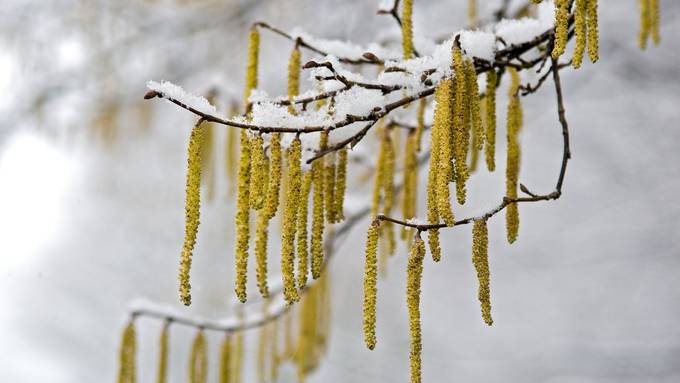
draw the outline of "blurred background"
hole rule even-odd
[[[299,26],[312,35],[361,43],[398,41],[400,32],[389,17],[375,15],[379,1],[245,0],[64,0],[42,1],[7,0],[0,3],[0,340],[0,368],[5,382],[87,382],[116,380],[118,336],[128,317],[131,302],[140,297],[171,306],[185,314],[216,318],[231,316],[233,211],[222,159],[224,132],[218,129],[215,197],[204,203],[192,278],[195,304],[185,309],[177,300],[176,273],[183,235],[186,146],[194,116],[162,101],[142,101],[146,80],[170,80],[199,95],[218,88],[218,108],[223,111],[242,94],[248,25],[264,20],[287,31]],[[601,0],[600,4],[601,58],[597,65],[587,64],[579,71],[565,70],[562,78],[572,136],[572,158],[560,201],[521,205],[520,239],[512,246],[506,244],[502,214],[490,222],[490,262],[494,326],[486,327],[479,317],[476,279],[470,257],[470,232],[465,228],[442,233],[444,258],[440,264],[426,262],[423,283],[423,379],[430,382],[676,382],[680,380],[680,210],[677,196],[680,189],[680,107],[680,2],[661,0],[661,46],[638,50],[638,1]],[[386,278],[379,280],[378,345],[374,351],[364,349],[361,316],[365,220],[357,225],[331,262],[333,309],[330,349],[310,381],[408,382],[408,328],[405,298],[405,248],[390,260]],[[551,192],[561,159],[561,140],[551,83],[524,100],[523,159],[520,180],[537,192]],[[458,30],[466,24],[466,1],[415,1],[415,32],[434,39]],[[259,84],[270,94],[284,94],[289,41],[263,31]],[[498,171],[473,177],[469,203],[457,210],[461,216],[482,212],[499,202],[504,182],[504,139],[498,139]],[[154,380],[158,321],[139,320],[139,382]],[[170,381],[184,381],[191,330],[179,327],[173,330]],[[245,381],[254,381],[255,333],[247,332]],[[210,381],[216,381],[217,335],[210,338]],[[361,201],[371,187],[352,181],[349,201]],[[502,1],[479,1],[479,16],[489,15]],[[285,365],[280,381],[295,381],[294,367]],[[504,121],[505,98],[499,98],[499,122]],[[498,138],[505,136],[503,123],[499,123]]]

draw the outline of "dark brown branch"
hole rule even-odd
[[[564,67],[558,63],[557,59],[551,58],[551,68],[550,70],[553,74],[557,104],[557,110],[563,137],[563,150],[562,161],[555,190],[553,192],[543,195],[538,195],[531,192],[523,185],[519,186],[521,190],[530,196],[515,198],[504,197],[499,205],[482,215],[477,217],[471,217],[456,221],[452,227],[471,223],[479,219],[488,219],[500,212],[512,203],[534,202],[556,200],[560,198],[562,194],[562,187],[566,172],[568,162],[571,157],[569,138],[568,124],[566,119],[559,70]],[[378,215],[375,219],[391,222],[403,226],[417,229],[419,231],[426,231],[436,229],[441,229],[449,227],[443,223],[431,224],[416,224],[383,215]]]
[[[294,38],[294,37],[280,29],[272,26],[264,22],[256,22],[254,25],[271,31],[291,41],[297,41],[298,45],[322,56],[327,56],[329,53],[316,47],[299,37]],[[377,58],[374,59],[368,59],[364,57],[359,59],[355,59],[344,57],[339,57],[338,60],[343,63],[358,65],[364,64],[375,65],[381,65],[385,62]]]

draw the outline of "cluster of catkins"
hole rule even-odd
[[[427,188],[427,220],[430,225],[454,226],[456,222],[452,208],[448,184],[455,183],[457,201],[464,205],[466,197],[466,183],[483,150],[488,171],[495,171],[496,98],[497,74],[493,69],[486,73],[487,88],[481,97],[477,83],[477,74],[473,61],[465,57],[456,38],[452,46],[452,65],[455,76],[439,81],[434,96],[436,105],[431,133],[430,159]],[[394,148],[390,125],[378,131],[381,142],[376,168],[372,210],[374,219],[369,227],[367,236],[364,285],[363,322],[365,342],[369,350],[376,346],[376,319],[378,260],[378,242],[382,238],[381,254],[393,254],[395,246],[391,222],[381,219],[379,215],[389,216],[393,206],[395,190],[394,183]],[[405,228],[401,236],[410,242],[411,249],[408,264],[407,298],[411,339],[410,361],[412,382],[419,382],[421,366],[420,311],[420,284],[426,245],[421,236],[421,228]],[[421,101],[418,110],[418,126],[410,131],[405,146],[403,169],[402,211],[405,221],[415,217],[416,209],[418,152],[423,129],[423,113],[425,102]],[[510,102],[508,108],[508,145],[507,196],[517,198],[519,163],[519,148],[518,135],[522,122],[519,98],[519,74],[511,68]],[[474,221],[473,262],[479,278],[479,296],[484,322],[492,324],[490,301],[487,250],[486,216]],[[508,240],[513,243],[517,236],[519,222],[517,206],[513,203],[514,209],[507,210]],[[439,229],[431,227],[427,231],[433,261],[440,261]]]
[[[289,304],[299,300],[299,291],[305,287],[310,270],[314,279],[320,278],[323,262],[323,237],[326,224],[344,220],[343,205],[346,186],[347,149],[343,148],[313,161],[310,170],[302,169],[302,144],[299,136],[295,136],[287,149],[282,148],[282,133],[270,133],[265,146],[265,137],[261,132],[253,135],[243,129],[240,133],[238,161],[232,153],[227,155],[228,169],[236,168],[236,230],[235,249],[236,281],[235,292],[240,301],[245,302],[247,298],[246,289],[248,261],[251,242],[251,217],[253,210],[256,216],[254,247],[257,284],[260,294],[265,298],[269,296],[267,250],[269,225],[279,209],[279,202],[283,196],[281,239],[281,273],[283,281],[283,297]],[[181,302],[189,306],[191,302],[189,275],[199,221],[201,172],[203,168],[207,128],[199,121],[192,131],[188,148],[188,169],[186,193],[186,218],[184,247],[180,258],[179,289]],[[249,95],[257,86],[259,46],[259,32],[255,25],[250,31],[245,96],[246,111],[250,112]],[[300,52],[296,44],[291,53],[288,70],[288,95],[291,99],[299,93]],[[320,132],[319,150],[328,148],[328,132]],[[311,215],[311,233],[308,234],[309,196],[312,200]],[[235,144],[235,134],[231,131],[227,137],[229,148]],[[291,113],[296,112],[291,105]],[[287,192],[281,193],[282,188]]]
[[[320,359],[326,352],[330,328],[330,295],[328,277],[324,274],[307,292],[301,301],[297,311],[289,310],[281,314],[282,321],[276,321],[280,316],[270,317],[268,311],[268,305],[264,304],[266,322],[259,326],[259,334],[256,365],[258,381],[277,381],[280,366],[287,361],[295,365],[299,382],[304,381],[306,376],[317,367]],[[242,381],[242,371],[244,351],[244,327],[234,329],[225,329],[219,350],[218,374],[220,383],[238,383]],[[118,383],[134,383],[136,379],[136,337],[134,317],[124,328],[119,353]],[[192,383],[206,383],[208,379],[208,351],[206,330],[198,326],[190,350],[187,369],[188,381]],[[164,383],[168,381],[168,368],[170,361],[170,329],[173,322],[166,319],[161,330],[158,343],[158,360],[156,370],[156,383]],[[296,333],[293,325],[297,325]]]
[[[302,142],[297,134],[287,148],[282,148],[282,133],[253,133],[228,128],[227,147],[234,148],[239,140],[239,153],[229,151],[226,158],[228,175],[235,180],[237,201],[235,255],[236,272],[235,291],[239,300],[245,303],[248,260],[251,241],[251,215],[256,214],[254,246],[258,290],[263,297],[270,296],[267,281],[267,245],[270,220],[276,215],[281,199],[281,270],[284,300],[290,304],[299,300],[309,274],[323,281],[324,249],[323,242],[325,225],[342,221],[347,169],[347,148],[332,151],[313,161],[309,170],[302,166]],[[485,68],[486,86],[482,94],[478,88],[477,70],[472,59],[465,57],[457,37],[452,44],[451,58],[452,76],[443,78],[437,85],[434,94],[435,105],[427,180],[427,224],[403,224],[401,236],[411,247],[408,263],[407,301],[411,336],[410,359],[412,383],[421,382],[420,284],[426,247],[421,235],[425,230],[432,259],[436,262],[442,258],[438,230],[457,225],[452,206],[449,185],[455,183],[455,198],[460,205],[466,202],[466,183],[482,157],[489,171],[495,171],[496,119],[496,91],[501,71],[506,70],[511,80],[507,110],[507,141],[505,211],[507,241],[513,244],[517,240],[519,227],[518,195],[520,160],[519,134],[523,123],[519,73],[512,65],[503,69]],[[374,219],[368,229],[365,259],[363,322],[365,342],[369,350],[376,346],[377,275],[385,269],[386,258],[396,250],[394,223],[387,219],[398,202],[395,181],[397,152],[403,151],[401,198],[400,205],[405,222],[415,218],[417,211],[419,153],[424,130],[424,114],[427,103],[423,97],[417,105],[417,126],[409,129],[402,151],[399,131],[396,126],[378,121],[376,129],[380,144],[375,170],[371,212]],[[191,303],[189,274],[199,221],[200,188],[210,154],[206,147],[212,145],[212,126],[199,121],[192,129],[188,149],[188,173],[186,183],[186,232],[180,262],[180,299],[186,306]],[[555,28],[550,47],[553,60],[563,56],[572,32],[575,38],[572,66],[581,67],[586,49],[591,62],[598,61],[598,0],[555,0]],[[287,349],[286,355],[295,355],[302,376],[316,365],[318,352],[309,350],[317,347],[319,334],[328,332],[318,327],[327,325],[327,319],[318,322],[318,302],[311,290],[302,303],[298,350]],[[478,297],[484,322],[492,325],[489,282],[487,215],[472,219],[473,240],[472,259],[479,281]],[[659,42],[659,0],[640,0],[641,17],[640,46],[644,49],[650,36],[655,45]],[[247,116],[250,112],[249,98],[258,81],[259,32],[256,24],[250,31],[244,102]],[[403,58],[410,59],[417,55],[413,42],[413,0],[403,0],[401,17]],[[131,323],[125,331],[121,356],[121,382],[130,382],[134,373],[134,329]],[[191,381],[205,381],[205,341],[200,330],[192,348]],[[289,59],[288,76],[288,95],[291,100],[299,93],[300,53],[297,41]],[[266,338],[276,339],[275,332],[266,337],[263,332],[258,365],[263,372]],[[471,25],[477,24],[476,1],[469,0],[468,16]],[[329,148],[328,132],[320,132],[318,147],[320,153]],[[161,350],[167,350],[167,325],[161,338]],[[225,346],[222,358],[231,358],[231,348]],[[165,362],[161,358],[158,371],[165,371]],[[263,326],[262,331],[272,331],[270,326]],[[311,224],[308,219],[311,199]],[[271,363],[277,366],[278,355]],[[291,102],[290,113],[296,112]]]

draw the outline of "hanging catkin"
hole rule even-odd
[[[297,96],[299,91],[299,82],[301,62],[301,55],[297,45],[297,43],[290,55],[288,65],[288,80],[287,85],[289,100],[292,101],[293,97]]]
[[[411,59],[414,53],[413,40],[413,27],[412,20],[413,4],[413,0],[404,0],[403,4],[401,21],[402,25],[402,34],[403,56],[404,59]]]
[[[658,46],[660,42],[660,19],[659,0],[648,0],[650,3],[650,12],[649,10],[650,18],[650,31],[653,43]]]
[[[479,151],[483,148],[484,140],[484,131],[481,118],[480,107],[479,91],[476,71],[472,60],[465,60],[466,88],[470,105],[469,106],[469,110],[472,129],[478,138],[475,149]]]
[[[267,279],[267,269],[268,271],[267,256],[268,228],[269,220],[265,211],[261,210],[260,209],[257,214],[255,249],[256,269],[256,277],[258,289],[262,297],[268,297],[269,293]]]
[[[235,336],[235,343],[233,347],[234,353],[232,358],[233,364],[231,369],[233,378],[232,383],[241,383],[242,369],[243,365],[244,343],[244,337],[243,332],[237,332]]]
[[[427,101],[425,97],[420,99],[420,100],[417,112],[417,122],[416,133],[417,151],[420,152],[421,148],[421,143],[422,135],[425,129],[425,113],[427,105]]]
[[[282,163],[281,144],[281,133],[274,133],[271,135],[270,146],[270,161],[268,183],[266,197],[264,207],[268,218],[270,219],[274,217],[277,211],[280,197],[281,175],[282,171],[281,167]]]
[[[464,204],[466,197],[466,182],[468,178],[467,157],[469,146],[469,135],[468,98],[465,71],[465,66],[458,40],[454,40],[454,44],[452,58],[455,73],[453,98],[454,104],[453,126],[454,126],[452,139],[453,143],[454,171],[456,186],[456,192],[458,203]]]
[[[574,21],[574,32],[576,41],[573,59],[573,64],[574,68],[580,68],[582,63],[584,53],[585,53],[587,33],[586,23],[587,9],[587,4],[589,0],[575,0]]]
[[[199,330],[194,339],[191,350],[189,365],[189,383],[203,383],[207,382],[207,365],[206,344],[203,330]]]
[[[364,341],[367,347],[372,350],[376,344],[376,318],[377,296],[377,274],[378,270],[377,257],[377,244],[380,226],[379,221],[375,220],[371,224],[368,229],[365,253],[364,295],[363,308],[363,321]]]
[[[215,128],[212,123],[204,123],[204,127],[203,142],[201,146],[201,183],[205,190],[205,201],[212,201],[214,197],[215,181],[214,173],[215,165],[213,156],[214,144],[214,134]]]
[[[588,51],[589,57],[591,62],[595,63],[599,58],[599,42],[598,19],[598,4],[597,0],[587,0],[587,29]]]
[[[386,141],[388,138],[384,131],[384,127],[377,130],[377,132],[381,139],[374,174],[374,184],[372,197],[371,214],[372,217],[377,216],[380,210],[381,195],[383,190],[385,174],[385,166],[387,155],[387,146]]]
[[[650,33],[651,25],[650,0],[638,0],[640,8],[640,28],[638,40],[639,47],[642,49],[646,49],[647,43]]]
[[[323,262],[323,242],[324,220],[324,158],[322,157],[312,162],[312,180],[314,192],[313,197],[312,227],[311,240],[311,252],[312,260],[311,267],[313,280],[319,278]],[[321,132],[319,143],[319,150],[326,149],[328,141],[328,136],[327,132]]]
[[[185,220],[185,234],[182,252],[180,257],[179,280],[179,293],[181,302],[187,306],[191,304],[191,297],[190,272],[192,261],[192,253],[195,245],[199,222],[200,222],[200,193],[201,171],[201,154],[204,135],[204,130],[202,126],[202,120],[199,120],[192,130],[190,135],[188,147],[188,161],[186,185]]]
[[[491,315],[490,288],[489,284],[490,278],[488,259],[488,233],[486,219],[478,219],[474,221],[473,232],[472,261],[476,271],[479,285],[478,290],[478,297],[481,306],[482,318],[487,325],[491,326],[493,322]]]
[[[237,160],[238,153],[237,142],[238,132],[236,128],[229,127],[226,132],[225,153],[225,167],[228,184],[228,191],[229,197],[232,197],[236,188],[238,164]],[[230,111],[230,116],[235,116],[238,112],[236,106],[232,104]]]
[[[269,361],[269,378],[268,376],[270,382],[276,382],[278,379],[278,371],[280,363],[280,359],[278,343],[279,333],[279,320],[276,320],[269,323],[268,326],[270,326],[269,332],[270,334]]]
[[[163,326],[161,332],[159,340],[159,352],[157,370],[156,383],[165,383],[167,379],[167,371],[169,348],[169,329],[170,323],[166,321]]]
[[[334,222],[340,222],[345,219],[344,212],[344,202],[346,190],[346,183],[348,156],[348,150],[346,147],[338,150],[338,160],[335,185],[335,201],[333,210]]]
[[[308,171],[303,175],[300,196],[300,201],[297,219],[297,228],[296,232],[297,238],[296,242],[298,265],[297,275],[298,279],[298,287],[301,289],[306,286],[309,271],[308,230],[307,232],[309,198],[312,182],[312,171]]]
[[[474,171],[476,170],[479,153],[483,148],[484,140],[484,129],[482,123],[480,106],[479,91],[476,71],[472,60],[465,60],[464,62],[466,83],[466,92],[468,95],[468,116],[470,123],[470,128],[472,135],[472,160],[470,166],[470,171]]]
[[[431,152],[429,164],[426,201],[427,205],[427,219],[429,224],[439,224],[439,216],[437,204],[438,199],[437,192],[438,166],[440,154],[440,136],[439,132],[440,128],[438,124],[434,124],[431,130]],[[439,231],[436,229],[428,231],[428,240],[432,257],[436,263],[441,259],[441,251],[439,241]]]
[[[247,272],[248,258],[250,221],[249,216],[249,187],[251,175],[251,156],[250,141],[245,130],[242,130],[240,140],[240,152],[238,178],[237,199],[237,209],[235,221],[236,230],[235,251],[236,275],[236,284],[235,291],[238,298],[241,302],[245,302],[247,298],[246,294]]]
[[[507,119],[507,153],[506,176],[506,197],[512,199],[517,199],[518,178],[520,162],[520,148],[518,138],[519,131],[522,123],[520,98],[519,100],[518,89],[520,83],[519,74],[514,68],[510,68],[509,72],[512,78],[512,82],[509,93],[510,99],[508,106]],[[507,239],[509,243],[513,243],[517,239],[519,227],[519,212],[517,203],[510,203],[506,209],[506,221]]]
[[[262,208],[264,204],[266,192],[265,186],[266,186],[265,180],[267,176],[267,165],[266,156],[264,150],[264,141],[262,135],[258,135],[253,139],[251,141],[251,172],[249,197],[250,207],[253,209],[258,210]]]
[[[485,157],[488,171],[493,172],[495,169],[495,152],[496,130],[496,93],[497,75],[494,69],[487,72],[486,77],[487,82],[486,86],[485,99],[486,124],[485,133]]]
[[[552,58],[558,58],[563,54],[567,44],[568,36],[569,10],[570,0],[555,0],[555,30],[554,45],[552,53]]]
[[[325,155],[324,184],[324,189],[325,195],[324,199],[325,203],[325,216],[327,224],[335,222],[334,210],[335,204],[336,161],[336,152],[332,152]]]
[[[421,282],[423,267],[423,262],[425,250],[425,245],[418,233],[413,243],[408,260],[407,281],[407,298],[409,317],[410,341],[410,363],[411,383],[421,383],[421,363],[422,341],[421,337],[420,304]]]
[[[118,383],[134,383],[136,380],[136,337],[134,321],[130,319],[123,332],[119,352],[119,360]]]
[[[383,214],[390,216],[394,205],[395,195],[394,179],[396,164],[396,158],[393,141],[389,136],[393,129],[387,129],[385,132],[386,137],[385,142],[386,147],[385,152],[384,172],[382,180],[383,184],[382,186],[384,202],[383,207]],[[386,222],[381,226],[381,230],[385,235],[385,245],[383,248],[389,256],[393,255],[396,249],[396,241],[394,231],[394,225],[390,222]]]
[[[438,154],[436,187],[437,211],[441,219],[445,222],[447,226],[454,226],[455,220],[451,206],[449,188],[450,175],[453,170],[453,149],[451,145],[452,137],[452,124],[451,105],[453,85],[451,79],[445,79],[440,82],[435,91],[435,97],[436,105],[433,126],[433,134],[438,134]]]
[[[468,25],[472,27],[476,26],[478,22],[477,19],[477,0],[468,0]]]
[[[417,151],[418,139],[416,131],[410,131],[406,141],[406,145],[404,153],[403,174],[402,212],[403,218],[407,220],[416,216],[417,190],[418,174]],[[406,240],[411,233],[406,227],[402,227],[402,239]]]
[[[283,358],[290,359],[294,357],[294,351],[293,328],[293,311],[289,310],[284,319],[284,343]]]
[[[258,84],[258,65],[259,47],[260,39],[259,32],[256,26],[252,26],[249,33],[249,40],[247,56],[247,63],[244,98],[244,104],[246,113],[250,113],[251,109],[251,106],[249,102],[249,98],[252,90],[257,88]]]
[[[257,354],[256,368],[257,372],[257,382],[266,382],[267,378],[266,371],[266,367],[267,345],[269,337],[268,331],[269,329],[267,325],[263,325],[259,327]],[[264,315],[266,315],[266,311],[267,303],[264,303],[265,309]]]
[[[282,233],[281,258],[281,267],[283,282],[283,291],[286,302],[290,304],[299,300],[294,273],[295,265],[295,237],[297,225],[297,218],[300,201],[301,188],[302,184],[301,163],[301,140],[296,136],[287,152],[288,167],[287,190]]]
[[[231,336],[228,332],[224,337],[222,341],[220,352],[219,371],[219,383],[232,383],[232,371],[231,367],[232,359],[232,343]]]

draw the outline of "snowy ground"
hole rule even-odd
[[[676,200],[680,185],[679,148],[680,92],[680,3],[662,0],[662,46],[642,52],[636,48],[637,14],[636,1],[618,2],[601,1],[601,61],[595,65],[586,64],[579,72],[564,71],[563,80],[573,151],[562,200],[521,206],[520,240],[510,247],[505,240],[502,214],[490,223],[490,260],[494,326],[488,329],[480,319],[468,229],[443,232],[444,258],[440,264],[426,262],[423,289],[423,377],[426,382],[680,382],[680,304],[680,205]],[[0,259],[0,367],[7,382],[87,382],[115,380],[117,340],[130,302],[140,296],[206,316],[224,316],[232,293],[232,207],[222,186],[215,202],[204,209],[193,276],[195,304],[188,310],[178,306],[176,294],[176,268],[183,230],[185,146],[192,117],[176,108],[159,102],[156,123],[150,135],[131,135],[108,152],[83,141],[56,139],[7,126],[0,126]],[[333,326],[330,352],[310,381],[327,382],[343,381],[398,382],[408,381],[408,332],[405,299],[405,249],[390,261],[387,279],[379,280],[378,345],[372,353],[364,348],[361,329],[363,249],[364,223],[360,224],[333,260]],[[301,24],[311,33],[363,41],[390,23],[373,15],[374,4],[348,5],[341,2],[292,1],[283,10],[279,2],[262,2],[246,13],[247,20],[264,19],[286,28]],[[524,101],[522,182],[541,192],[551,191],[561,158],[561,138],[556,120],[554,95],[549,85]],[[462,12],[451,21],[453,6],[416,1],[415,24],[434,35],[462,24]],[[475,213],[496,202],[502,190],[502,164],[495,175],[480,175],[471,186],[471,202],[461,212]],[[140,320],[140,382],[153,381],[157,322]],[[172,382],[184,380],[190,331],[179,328],[173,333]],[[280,81],[288,47],[276,49],[275,39],[264,59],[278,66],[263,72],[262,83]],[[237,54],[222,59],[219,65],[234,78],[240,90],[244,56]],[[504,158],[503,131],[499,131],[498,159]],[[144,93],[144,80],[129,91],[139,97]],[[255,360],[255,344],[248,344],[246,360]],[[286,370],[281,381],[294,381],[293,370]],[[242,24],[234,25],[238,39],[246,34]],[[209,338],[214,360],[218,337]],[[254,370],[248,367],[247,381],[255,381]],[[242,41],[229,50],[243,52]],[[283,92],[283,85],[268,91]]]

